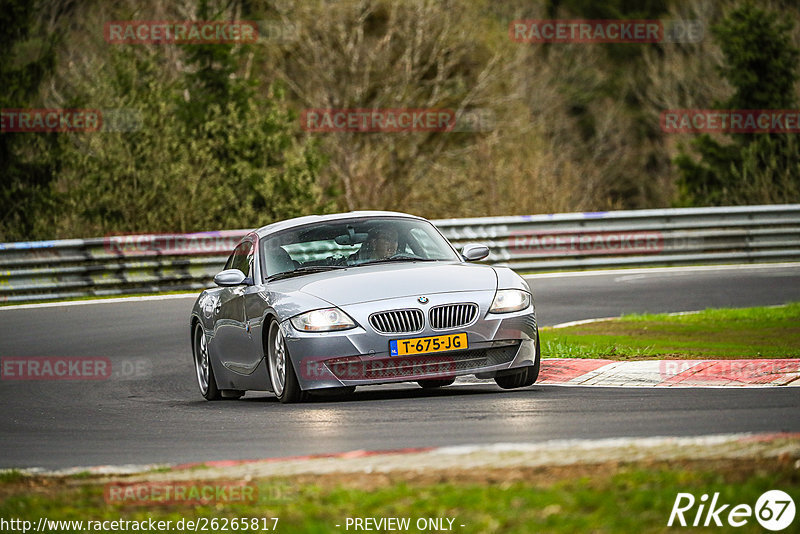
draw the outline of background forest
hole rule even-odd
[[[175,232],[251,228],[296,215],[358,209],[390,209],[436,218],[665,207],[800,202],[800,145],[796,134],[703,135],[663,133],[658,119],[664,109],[799,109],[800,9],[795,1],[679,0],[403,0],[122,0],[111,2],[96,0],[0,0],[0,108],[80,108],[124,111],[136,119],[132,128],[86,133],[0,133],[0,241],[98,236],[128,232]],[[622,44],[523,44],[509,39],[509,23],[515,19],[692,19],[702,22],[704,38],[694,43]],[[307,108],[448,108],[493,119],[479,131],[382,133],[315,133],[302,130],[299,115]],[[259,20],[261,38],[253,44],[162,45],[109,44],[102,33],[106,22],[123,20]]]

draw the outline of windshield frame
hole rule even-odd
[[[269,277],[266,264],[266,246],[269,241],[284,234],[296,232],[322,225],[337,224],[346,224],[350,222],[379,221],[405,221],[429,226],[443,241],[446,245],[448,250],[452,253],[452,257],[447,259],[431,259],[421,258],[417,261],[428,263],[441,262],[450,263],[455,262],[464,263],[464,259],[458,251],[442,233],[438,227],[427,219],[415,217],[384,215],[375,215],[373,216],[358,216],[312,222],[286,228],[261,236],[258,241],[258,252],[262,283],[267,283]],[[346,268],[374,265],[382,263],[364,262],[366,263],[347,265]],[[314,273],[308,272],[296,276]]]

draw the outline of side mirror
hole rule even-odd
[[[461,252],[462,256],[468,261],[476,261],[481,260],[485,258],[490,254],[490,250],[487,246],[480,244],[468,244],[463,247]]]
[[[237,286],[242,284],[245,282],[246,278],[245,274],[238,269],[228,269],[220,272],[214,276],[214,281],[217,285],[222,287]]]

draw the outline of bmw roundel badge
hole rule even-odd
[[[428,298],[424,296],[420,296],[419,298],[418,296],[418,302],[422,304],[426,304],[430,301],[429,300]]]

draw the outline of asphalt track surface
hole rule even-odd
[[[363,388],[345,399],[325,399],[302,405],[282,405],[266,393],[250,393],[239,401],[204,402],[198,393],[191,363],[187,319],[194,297],[0,310],[0,356],[107,356],[122,375],[99,381],[0,381],[0,467],[63,467],[188,462],[230,459],[250,459],[364,450],[388,450],[409,447],[544,441],[552,439],[703,435],[720,433],[800,431],[800,396],[798,388],[705,389],[607,388],[540,386],[507,392],[490,383],[425,391],[412,384]],[[535,292],[539,321],[544,325],[631,312],[673,312],[707,308],[771,305],[800,301],[800,264],[730,268],[641,270],[569,275],[538,275],[529,279]]]

